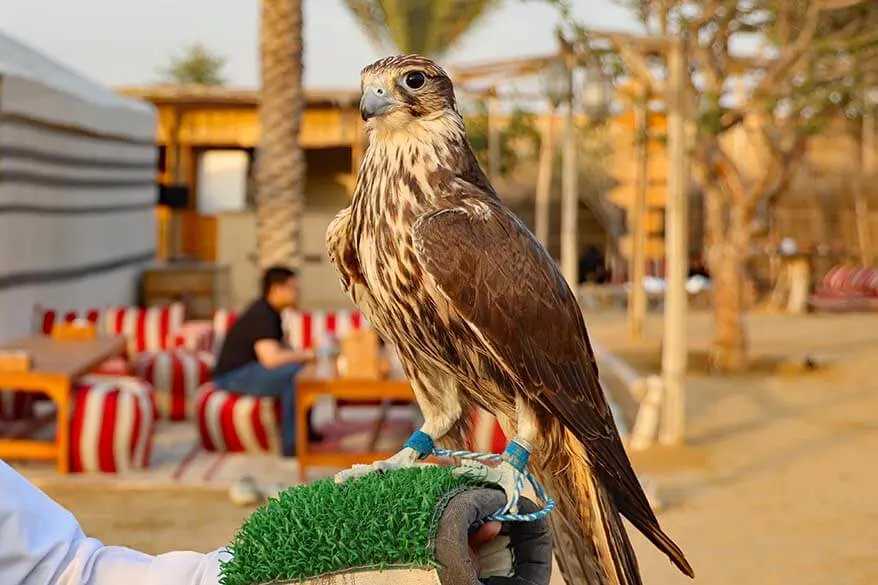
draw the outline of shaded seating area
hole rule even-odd
[[[368,433],[367,446],[375,446],[380,433],[386,428],[388,410],[392,407],[410,407],[414,400],[385,400],[380,391],[374,392],[372,382],[381,380],[390,375],[386,367],[380,368],[374,364],[380,353],[379,340],[358,311],[343,310],[339,311],[285,311],[282,316],[287,340],[291,346],[312,349],[332,338],[340,342],[342,354],[330,376],[332,380],[345,380],[359,388],[357,399],[334,399],[327,394],[321,397],[323,403],[331,402],[332,418],[319,428],[324,440],[318,445],[309,446],[319,451],[344,450],[347,437]],[[205,382],[198,393],[197,421],[201,449],[212,452],[279,452],[280,406],[276,399],[244,396],[216,387],[213,382]],[[211,348],[212,355],[216,357],[226,334],[238,317],[234,311],[221,310],[216,312],[209,328],[193,327],[197,339],[190,338],[182,343],[190,347]],[[364,409],[377,410],[375,421],[356,415],[363,414]],[[350,420],[342,416],[345,410],[356,411]],[[411,432],[410,423],[404,431],[397,432]]]
[[[210,371],[225,334],[238,315],[230,311],[217,311],[210,322],[188,321],[181,305],[162,307],[111,307],[81,311],[36,308],[32,339],[41,340],[55,352],[113,342],[114,351],[105,351],[91,366],[71,375],[66,424],[59,424],[57,392],[18,391],[7,385],[0,394],[0,438],[52,438],[65,448],[67,463],[66,472],[116,474],[147,470],[174,479],[185,474],[190,479],[200,476],[199,465],[209,465],[201,480],[210,481],[225,466],[241,467],[242,462],[224,463],[226,454],[279,456],[281,417],[279,400],[240,395],[214,386]],[[287,311],[282,318],[289,343],[312,349],[331,337],[340,340],[341,354],[331,362],[332,372],[308,373],[300,383],[309,395],[302,420],[312,408],[321,411],[320,443],[307,443],[298,458],[307,453],[307,465],[329,469],[349,460],[363,462],[375,455],[396,450],[419,423],[419,412],[397,361],[392,363],[386,348],[357,311]],[[501,453],[507,441],[494,418],[481,411],[474,413],[473,433],[467,448]],[[185,442],[174,448],[173,461],[167,460],[168,437]],[[61,331],[83,340],[58,338]],[[191,460],[200,458],[203,463],[190,466]],[[174,472],[160,471],[171,465]]]
[[[174,332],[185,321],[185,310],[181,303],[164,307],[109,307],[84,311],[61,310],[36,307],[32,335],[7,343],[4,354],[25,350],[31,363],[20,371],[0,371],[4,378],[28,386],[0,385],[0,437],[21,440],[20,448],[8,447],[8,457],[46,457],[53,449],[30,440],[34,436],[52,435],[61,472],[94,472],[113,473],[150,467],[151,446],[161,410],[159,404],[175,404],[174,385],[188,376],[174,375],[173,365],[197,358],[174,346]],[[148,358],[151,368],[137,368],[135,364]],[[200,368],[198,374],[204,376],[210,369]],[[197,380],[190,385],[197,389]]]

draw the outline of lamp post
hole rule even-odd
[[[585,76],[581,101],[584,110],[591,120],[596,122],[604,119],[609,115],[613,92],[612,84],[606,77],[598,64],[590,64],[585,71]]]
[[[664,388],[663,405],[659,442],[664,445],[677,445],[683,443],[685,436],[685,387],[688,355],[686,334],[688,301],[686,286],[688,266],[688,209],[689,169],[686,151],[686,91],[688,79],[686,46],[683,41],[675,40],[670,42],[668,49],[668,146],[669,172],[665,243],[667,268],[666,273],[667,284],[665,295],[662,362],[662,380]]]
[[[563,155],[562,196],[562,227],[561,260],[562,272],[572,288],[576,291],[578,284],[578,216],[579,205],[576,130],[574,111],[575,91],[573,81],[573,74],[576,63],[575,55],[568,51],[565,55],[565,64],[567,71],[566,100],[568,104],[565,122],[565,135]],[[591,122],[605,118],[609,110],[611,91],[610,86],[597,65],[587,67],[581,96],[583,108]]]
[[[593,127],[604,120],[609,116],[614,90],[612,83],[604,74],[599,61],[592,61],[585,67],[581,98],[581,107],[588,118],[589,126]]]
[[[878,105],[878,89],[869,89],[866,93],[863,106],[862,121],[860,175],[855,178],[854,201],[858,234],[861,256],[861,263],[866,266],[872,265],[874,260],[872,246],[869,206],[865,193],[865,185],[872,181],[875,170],[875,110]]]
[[[571,81],[568,69],[565,63],[560,59],[553,62],[546,70],[543,77],[543,84],[545,93],[548,99],[550,108],[545,117],[540,152],[538,176],[535,203],[535,234],[540,242],[548,248],[549,244],[551,190],[552,181],[554,146],[554,117],[562,102],[566,100],[571,91]]]

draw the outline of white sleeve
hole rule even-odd
[[[169,585],[219,585],[219,559],[227,558],[228,552],[222,549],[206,554],[191,552],[174,552],[153,556],[123,547],[105,546],[98,540],[86,537],[74,516],[0,460],[0,585]]]

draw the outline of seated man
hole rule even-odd
[[[314,351],[290,348],[285,341],[281,313],[284,309],[293,308],[297,305],[297,280],[295,271],[282,267],[271,267],[265,271],[262,280],[262,297],[251,304],[239,317],[226,334],[213,373],[214,382],[220,388],[251,396],[280,398],[282,411],[282,443],[284,456],[293,456],[295,452],[295,377],[305,363],[314,359]],[[318,438],[309,430],[310,439]]]

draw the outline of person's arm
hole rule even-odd
[[[289,364],[300,363],[304,363],[313,360],[315,356],[313,350],[296,350],[283,347],[280,342],[274,339],[263,339],[258,341],[254,345],[254,349],[258,360],[261,365],[267,368],[274,368]]]
[[[5,463],[0,461],[0,573],[0,582],[4,585],[174,585],[219,585],[219,559],[227,558],[228,552],[222,549],[206,554],[191,552],[174,552],[153,556],[120,546],[104,546],[100,541],[86,536],[73,515],[34,486]]]

